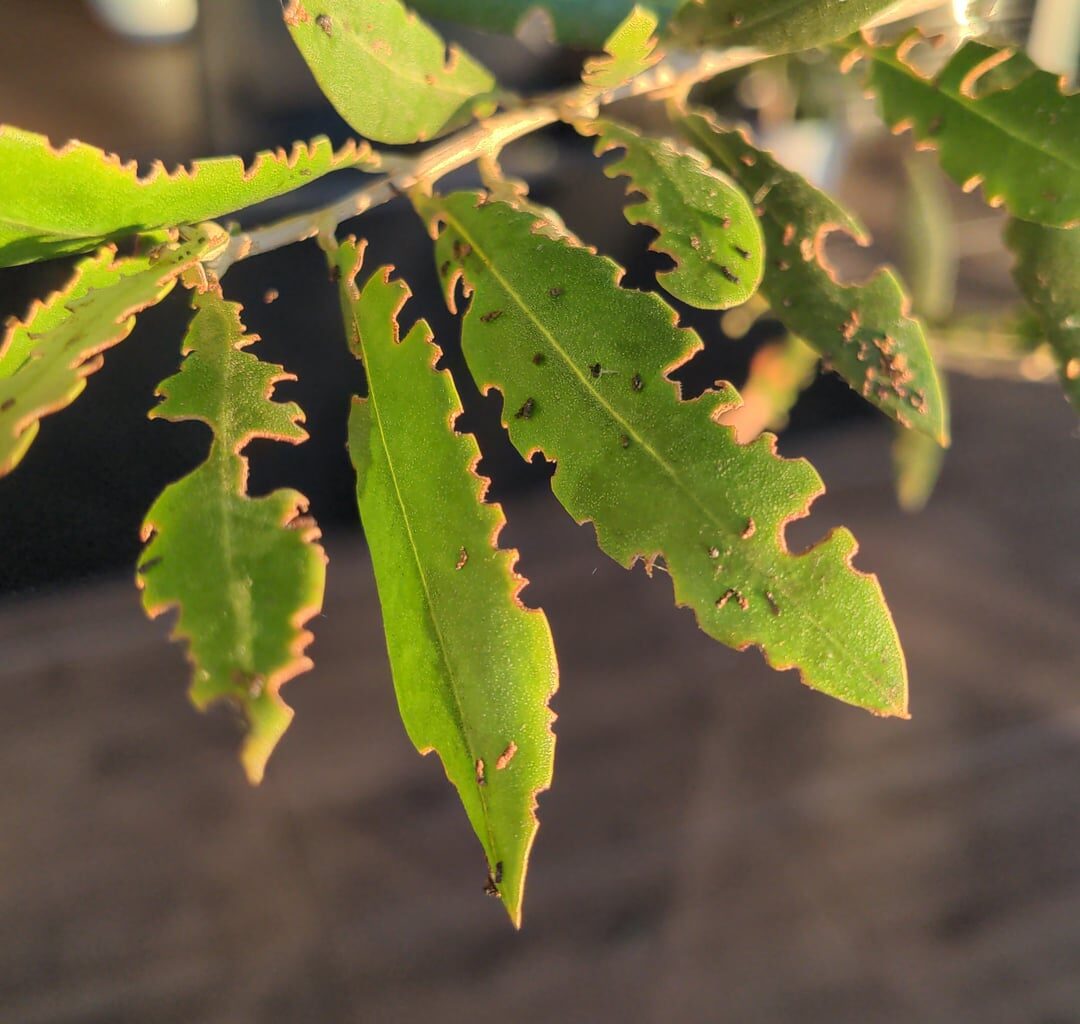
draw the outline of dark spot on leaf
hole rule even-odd
[[[470,244],[457,238],[453,243],[452,249],[454,257],[460,261],[465,259],[472,253],[472,248]]]
[[[556,286],[552,286],[548,291],[549,296],[552,298],[556,298],[560,297],[563,293],[563,288]]]
[[[460,570],[468,563],[468,553],[465,547],[463,545],[460,549],[458,558],[455,567],[456,570]]]
[[[589,372],[593,378],[598,378],[601,376],[602,368],[600,363],[597,362],[589,366]]]
[[[447,276],[451,266],[451,260],[445,260],[440,267],[440,276],[443,277]]]
[[[631,379],[631,387],[635,392],[639,392],[643,390],[644,384],[642,377],[639,373],[635,373]]]
[[[341,275],[341,271],[339,266],[335,264],[331,264],[329,270],[329,278],[332,283],[337,283],[340,279]]]
[[[747,250],[737,245],[733,245],[732,247],[739,256],[745,260],[748,260],[750,257],[750,252]]]
[[[931,136],[936,136],[940,132],[943,125],[943,118],[940,116],[936,116],[932,118],[927,127],[927,134]]]
[[[515,418],[520,419],[530,419],[534,413],[536,404],[534,399],[530,397],[526,400],[515,414]]]
[[[331,17],[327,14],[324,13],[317,16],[315,20],[316,25],[328,36],[332,36],[333,32],[333,25]]]
[[[741,534],[741,539],[750,539],[754,534],[756,530],[756,523],[752,517],[748,519],[745,527]]]
[[[503,314],[503,310],[493,310],[483,314],[480,318],[480,320],[485,323],[490,323],[499,319]]]
[[[543,364],[545,360],[544,354],[541,352],[536,352],[532,358],[533,364],[538,366]]]
[[[483,891],[486,895],[498,898],[500,894],[498,887],[493,877],[489,875],[485,883]]]
[[[162,557],[155,557],[142,562],[137,568],[137,574],[144,574],[148,572],[157,565],[162,562]]]
[[[496,862],[493,878],[494,883],[497,885],[501,883],[503,874],[503,862]]]
[[[780,615],[780,609],[776,602],[773,593],[765,590],[764,595],[767,602],[773,615],[777,616]]]
[[[619,440],[620,444],[624,449],[629,447],[630,442],[630,438],[625,434],[621,434]]]
[[[6,412],[12,408],[15,404],[15,399],[12,397],[8,397],[0,406],[0,412]]]
[[[725,265],[720,265],[719,270],[721,274],[725,279],[734,284],[738,284],[740,279]]]

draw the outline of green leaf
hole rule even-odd
[[[458,193],[444,198],[413,198],[438,233],[437,258],[451,305],[459,278],[473,295],[462,328],[464,354],[480,389],[499,388],[512,442],[524,456],[539,451],[558,464],[552,483],[556,496],[578,522],[593,521],[600,547],[625,567],[642,559],[650,570],[661,558],[672,579],[677,604],[692,607],[703,631],[736,648],[759,644],[774,668],[798,667],[808,685],[881,714],[906,714],[906,669],[896,633],[876,579],[852,569],[855,539],[843,528],[801,555],[789,552],[784,539],[785,524],[805,514],[823,486],[809,463],[778,458],[771,435],[743,447],[715,419],[739,401],[728,385],[695,401],[680,401],[677,386],[666,376],[702,347],[695,333],[676,327],[673,311],[655,295],[619,288],[620,267],[591,251],[533,232],[533,219],[501,203],[482,203],[474,193]]]
[[[694,112],[680,121],[693,141],[716,163],[731,174],[760,210],[768,254],[762,291],[783,323],[815,348],[856,391],[902,425],[923,431],[943,445],[948,443],[948,411],[935,366],[920,323],[907,314],[908,302],[899,280],[891,271],[882,269],[862,285],[840,284],[824,254],[825,237],[832,231],[844,231],[864,245],[869,240],[860,225],[831,198],[776,161],[772,155],[753,146],[742,131],[724,131],[707,116]]]
[[[370,149],[351,142],[336,152],[325,137],[294,145],[292,151],[262,152],[247,168],[239,156],[202,160],[169,173],[159,161],[141,178],[135,162],[122,163],[120,158],[75,140],[57,149],[43,136],[9,126],[0,127],[0,266],[8,266],[82,252],[124,235],[212,219],[286,193],[335,170],[371,162]]]
[[[578,0],[413,0],[412,6],[429,16],[448,20],[494,32],[513,33],[528,13],[540,10],[550,17],[557,41],[586,48],[601,46],[635,6],[635,0],[592,0],[588,4]],[[645,6],[659,17],[661,24],[686,0],[648,0]]]
[[[67,407],[84,391],[87,377],[102,367],[104,351],[119,343],[132,331],[137,313],[165,298],[183,272],[215,253],[228,237],[214,225],[205,225],[191,238],[181,244],[167,244],[147,255],[119,259],[111,246],[81,261],[65,287],[31,309],[25,320],[10,322],[0,342],[0,476],[6,475],[19,463],[38,431],[41,418]]]
[[[248,463],[241,451],[256,437],[299,443],[307,439],[298,405],[270,400],[276,383],[296,378],[242,350],[259,339],[244,332],[239,305],[226,302],[217,286],[191,296],[195,314],[183,344],[184,360],[178,373],[158,385],[164,400],[149,415],[175,422],[194,420],[208,424],[214,433],[208,458],[192,472],[164,489],[147,514],[142,529],[145,548],[139,560],[137,577],[147,614],[153,618],[173,608],[180,609],[173,637],[186,640],[193,673],[189,696],[200,710],[217,701],[230,701],[244,713],[248,727],[241,757],[250,782],[260,782],[267,760],[294,715],[279,694],[281,685],[312,666],[304,651],[312,638],[303,625],[321,609],[326,561],[314,522],[303,515],[308,503],[300,493],[284,488],[254,499],[247,495]]]
[[[629,176],[628,193],[641,193],[645,199],[624,209],[629,223],[650,225],[660,233],[651,248],[672,258],[677,266],[656,276],[664,288],[675,297],[702,309],[727,309],[747,301],[763,279],[764,243],[762,232],[748,199],[730,179],[712,169],[698,152],[677,149],[674,144],[638,134],[635,130],[611,121],[602,120],[578,125],[583,133],[597,136],[596,155],[618,148],[624,151],[623,157],[604,168],[608,177]]]
[[[492,91],[495,84],[490,73],[457,48],[448,49],[439,35],[397,0],[291,0],[283,15],[292,37],[324,93],[346,121],[360,134],[382,142],[399,144],[427,140],[493,108]]]
[[[557,686],[558,672],[550,630],[543,612],[525,608],[517,596],[526,582],[514,570],[517,552],[498,548],[497,537],[505,521],[501,507],[482,500],[488,483],[474,472],[481,455],[474,439],[453,429],[462,408],[449,373],[434,368],[441,354],[425,321],[418,321],[402,340],[397,317],[411,292],[384,266],[358,292],[355,282],[363,252],[350,240],[333,257],[341,276],[343,310],[354,352],[363,362],[368,384],[368,399],[354,399],[349,428],[349,448],[357,474],[358,502],[378,584],[388,648],[401,716],[411,739],[421,753],[437,752],[485,851],[489,868],[488,891],[498,894],[514,924],[519,926],[528,858],[539,825],[535,813],[538,794],[551,785],[554,754],[553,715],[547,704]]]
[[[1080,413],[1080,228],[1056,229],[1012,218],[1005,228],[1005,242],[1017,258],[1012,274],[1039,321],[1058,364],[1062,384],[1072,404]]]
[[[651,68],[660,60],[660,54],[656,52],[657,17],[638,5],[633,10],[605,42],[605,56],[589,59],[585,62],[582,78],[585,85],[600,92],[617,88]]]
[[[934,78],[925,77],[909,63],[908,54],[921,37],[911,36],[895,46],[859,45],[848,57],[866,59],[866,85],[877,95],[883,119],[896,131],[910,129],[920,147],[936,148],[942,168],[968,191],[981,184],[988,204],[1003,205],[1016,217],[1058,227],[1080,223],[1080,95],[1063,93],[1060,79],[1038,68],[1022,53],[970,40],[954,54]]]
[[[892,449],[895,487],[899,505],[905,512],[914,513],[921,511],[929,501],[938,480],[945,459],[945,450],[932,439],[918,432],[896,427]]]
[[[670,27],[671,35],[682,44],[698,46],[746,46],[777,54],[797,51],[831,42],[852,33],[897,0],[689,0],[677,13]]]

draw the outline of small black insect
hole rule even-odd
[[[515,418],[520,419],[530,419],[534,413],[536,404],[534,399],[530,397],[526,400],[515,414]]]
[[[631,380],[631,386],[634,391],[639,392],[643,390],[644,384],[642,377],[639,373],[635,373]]]

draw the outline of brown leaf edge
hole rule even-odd
[[[765,447],[770,456],[778,461],[802,463],[811,468],[818,480],[818,488],[808,495],[802,507],[785,517],[778,526],[777,544],[781,554],[802,557],[828,543],[838,534],[843,540],[842,559],[844,566],[857,576],[870,580],[888,617],[901,668],[901,700],[885,710],[864,709],[876,717],[911,718],[908,708],[908,673],[905,654],[883,590],[876,574],[858,569],[852,562],[859,549],[857,538],[845,527],[834,527],[823,537],[800,552],[792,551],[787,545],[786,526],[809,516],[813,503],[827,491],[817,471],[805,456],[792,459],[779,455],[777,434],[765,430],[746,445],[740,445],[734,427],[720,423],[720,417],[742,407],[742,400],[732,383],[721,380],[716,382],[715,389],[689,400],[683,399],[681,384],[669,376],[688,363],[705,346],[694,329],[682,327],[678,313],[654,293],[644,292],[669,314],[671,324],[691,338],[683,353],[661,371],[661,378],[673,388],[679,401],[688,404],[710,400],[716,403],[710,418],[719,429],[727,431],[732,441],[742,447]],[[474,289],[465,276],[462,257],[455,266],[440,269],[448,308],[453,315],[465,315],[456,297],[459,286],[462,299],[471,299]],[[780,663],[759,644],[751,641],[733,648],[740,652],[756,646],[768,666],[777,671],[796,670],[800,683],[820,693],[807,679],[801,667],[796,662]],[[414,193],[414,200],[433,240],[437,239],[445,226],[445,218],[436,210],[429,216],[423,213],[424,197],[422,193]],[[635,553],[622,568],[631,569],[640,561],[649,576],[663,551]],[[599,256],[611,266],[613,284],[621,289],[626,270],[609,257]],[[497,383],[476,379],[480,394],[486,395],[495,392],[504,397]],[[538,453],[551,462],[559,462],[539,445],[521,454],[528,461]],[[700,619],[695,608],[674,598],[675,606],[690,610],[701,629]],[[578,526],[597,525],[588,517],[571,516]],[[566,241],[566,245],[596,254],[595,248]],[[500,419],[505,430],[510,426],[504,401]],[[476,193],[476,206],[483,206],[487,201],[482,193]],[[531,229],[533,234],[543,235],[535,223]]]

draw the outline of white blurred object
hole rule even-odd
[[[1037,0],[1034,16],[1026,50],[1034,61],[1046,70],[1061,74],[1072,80],[1076,80],[1078,57],[1080,53],[1080,0]]]
[[[155,41],[171,39],[187,34],[195,27],[198,16],[198,0],[90,0],[90,5],[104,23],[115,32],[138,40]]]

